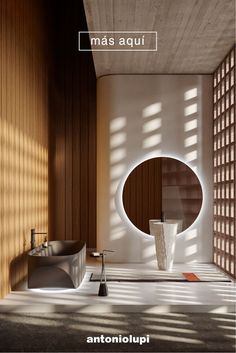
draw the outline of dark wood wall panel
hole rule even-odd
[[[214,232],[213,242],[214,252],[214,263],[236,279],[236,263],[235,259],[236,239],[236,186],[235,182],[236,166],[236,122],[235,107],[236,91],[235,77],[236,71],[235,56],[236,50],[234,46],[216,70],[214,74],[214,118],[213,122],[214,150]]]
[[[162,184],[161,165],[161,158],[154,158],[149,160],[148,160],[141,164],[132,171],[126,180],[123,193],[123,201],[125,210],[131,222],[139,229],[148,234],[150,233],[149,228],[149,219],[160,219],[161,217]]]
[[[51,74],[50,91],[50,198],[50,239],[80,239],[86,241],[88,247],[92,248],[96,247],[96,79],[91,52],[78,52],[78,30],[87,30],[86,21],[82,1],[69,0],[59,0],[50,10],[54,20],[53,27],[55,31],[51,33],[53,46],[54,62]]]
[[[0,99],[0,298],[4,297],[13,287],[27,275],[26,254],[30,247],[30,229],[34,227],[47,232],[48,224],[48,73],[49,57],[47,47],[47,33],[43,6],[43,2],[38,0],[0,0],[0,88],[1,92]],[[43,241],[42,237],[38,237],[38,242]]]

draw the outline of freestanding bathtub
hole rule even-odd
[[[86,266],[86,246],[85,242],[69,240],[64,241],[50,241],[47,248],[45,248],[41,245],[28,253],[28,288],[77,288],[80,284],[85,274]]]

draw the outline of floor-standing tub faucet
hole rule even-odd
[[[31,250],[33,250],[36,246],[35,235],[42,234],[47,235],[47,233],[45,232],[36,232],[35,229],[31,229]]]
[[[102,266],[100,280],[100,284],[99,289],[98,296],[108,296],[108,289],[106,281],[105,264],[105,256],[107,253],[108,252],[114,252],[113,250],[109,250],[105,249],[101,252],[94,252],[89,256],[96,257],[101,257],[102,259]]]

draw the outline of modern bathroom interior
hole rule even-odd
[[[0,351],[101,351],[198,352],[234,352],[235,348],[236,208],[236,146],[235,99],[236,91],[235,0],[0,0],[0,68],[1,101],[0,128]],[[136,33],[157,32],[156,50],[95,50],[87,34],[83,38],[84,51],[80,47],[80,33]],[[102,333],[107,335],[150,334],[150,342],[146,346],[128,345],[88,345],[85,337]]]

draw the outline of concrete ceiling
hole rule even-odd
[[[96,73],[97,77],[110,74],[147,74],[212,73],[216,68],[235,42],[235,0],[95,0],[84,0],[84,4],[88,27],[88,31],[158,31],[158,52],[113,52],[107,51],[93,52]]]

